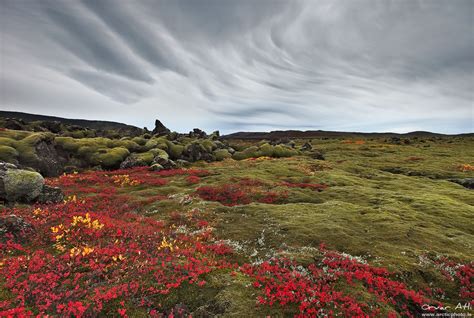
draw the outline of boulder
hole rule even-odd
[[[27,203],[35,201],[39,197],[42,192],[44,184],[44,179],[40,174],[36,172],[9,167],[5,167],[5,165],[0,165],[0,200],[11,202],[23,202]]]
[[[50,140],[43,140],[35,145],[35,150],[38,160],[31,164],[33,168],[41,173],[42,175],[50,177],[53,176],[59,176],[64,170],[64,166],[66,159],[61,156],[57,151],[54,144],[54,141]]]
[[[159,165],[161,164],[156,163],[154,164],[152,164],[149,169],[151,171],[159,171],[164,170],[163,166]]]
[[[163,125],[160,120],[156,119],[155,122],[155,127],[152,132],[152,134],[157,135],[165,135],[171,132],[170,131],[170,130]]]
[[[42,121],[40,125],[40,126],[44,128],[48,131],[54,133],[60,133],[62,129],[61,124],[61,122],[57,121]]]
[[[182,168],[190,165],[191,164],[187,161],[182,159],[179,159],[175,161],[176,164],[178,168]]]
[[[135,167],[146,166],[148,166],[147,162],[138,156],[130,155],[120,164],[120,169],[127,169]]]
[[[57,187],[53,187],[46,185],[44,185],[42,191],[38,197],[37,202],[40,203],[46,204],[53,203],[59,203],[63,201],[64,199],[64,195],[61,189]]]
[[[187,135],[191,138],[207,138],[207,133],[198,128],[195,128]]]
[[[461,185],[466,188],[470,189],[474,189],[474,178],[463,178],[461,179],[455,179],[451,180],[451,181]]]
[[[172,160],[162,156],[156,156],[153,160],[152,165],[154,164],[158,164],[162,166],[164,170],[165,169],[172,169],[177,167],[176,163]]]
[[[26,123],[22,120],[20,119],[6,118],[4,124],[4,128],[10,129],[13,130],[25,130],[25,127]]]
[[[30,233],[35,232],[31,224],[27,222],[22,218],[13,214],[10,215],[0,216],[0,241],[6,241],[11,238],[21,241],[27,239]]]
[[[308,151],[312,150],[312,145],[308,142],[306,142],[300,149],[300,151]]]

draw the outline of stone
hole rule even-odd
[[[35,201],[42,192],[44,184],[44,179],[40,174],[36,172],[13,168],[5,168],[3,164],[3,170],[0,165],[0,200],[3,200],[7,202],[20,202],[29,203]]]
[[[300,151],[308,151],[312,150],[312,146],[309,142],[305,142],[307,143],[303,144],[301,148],[300,147]]]
[[[153,164],[152,164],[149,169],[151,171],[159,171],[164,170],[163,166],[157,163]]]
[[[162,124],[160,120],[156,119],[155,122],[155,127],[152,132],[152,134],[157,135],[165,135],[171,132],[170,131],[170,130]]]
[[[152,165],[154,164],[158,164],[162,166],[165,169],[171,169],[176,168],[177,165],[176,164],[173,160],[166,158],[162,156],[156,156],[153,160]]]
[[[451,181],[461,185],[466,188],[470,189],[474,189],[474,178],[464,178],[460,179],[452,179]]]
[[[57,187],[52,187],[48,185],[44,185],[42,191],[38,197],[37,202],[40,203],[46,204],[63,202],[64,199],[64,195],[61,189]]]
[[[144,160],[136,156],[130,155],[120,164],[120,169],[127,169],[135,167],[145,166],[149,165]]]
[[[0,216],[0,241],[6,241],[11,238],[12,238],[18,241],[23,241],[27,239],[30,233],[34,232],[34,229],[31,224],[27,222],[22,218],[13,214],[9,214],[11,215]]]

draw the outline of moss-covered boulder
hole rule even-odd
[[[120,147],[109,149],[103,149],[101,153],[96,154],[94,157],[94,162],[95,162],[105,169],[111,169],[118,168],[120,165],[130,153],[126,148]]]
[[[232,156],[227,149],[217,149],[219,150],[215,150],[213,153],[217,161],[221,161],[228,158],[231,158]]]
[[[18,162],[17,161],[18,155],[19,155],[17,150],[15,148],[5,145],[0,145],[0,160],[7,162],[14,163]]]
[[[179,144],[175,144],[171,142],[169,142],[168,145],[168,153],[171,159],[176,160],[174,159],[179,159],[183,153],[183,152],[185,148],[184,146]]]
[[[260,155],[263,156],[272,157],[274,154],[274,147],[268,143],[263,143],[259,148]]]
[[[38,197],[42,192],[44,184],[44,178],[39,173],[31,171],[19,169],[5,169],[0,175],[2,185],[0,187],[0,199],[10,202],[31,202],[38,198]]]
[[[245,148],[244,150],[235,152],[232,157],[233,159],[237,160],[241,160],[251,158],[258,157],[261,155],[259,151],[259,148],[255,146],[250,146],[252,147]]]
[[[277,145],[274,147],[274,151],[273,156],[276,157],[290,157],[298,154],[299,153],[295,150],[287,146],[281,145]]]

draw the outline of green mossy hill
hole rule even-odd
[[[9,130],[0,131],[0,160],[15,164],[17,163],[21,163],[26,166],[33,166],[41,159],[37,156],[35,148],[39,143],[44,142],[50,143],[54,142],[54,134],[50,133],[36,133],[21,131]]]

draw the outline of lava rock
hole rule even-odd
[[[172,160],[164,157],[162,156],[156,156],[153,160],[152,165],[154,164],[158,164],[162,166],[165,169],[172,169],[177,167],[176,163]]]
[[[64,199],[64,195],[61,189],[57,187],[52,187],[48,185],[44,185],[42,191],[38,197],[37,200],[38,203],[42,203],[46,204],[53,203],[59,203],[63,201]]]
[[[30,164],[31,167],[40,172],[43,176],[52,177],[58,176],[63,173],[64,169],[64,165],[67,160],[60,155],[57,151],[55,147],[54,140],[44,140],[35,145],[35,150],[38,160]]]
[[[312,150],[312,145],[308,142],[306,142],[300,149],[300,151],[308,151]]]
[[[170,130],[162,124],[160,120],[156,119],[155,122],[155,127],[152,132],[152,134],[157,135],[165,135],[171,132],[170,131]]]
[[[138,156],[129,155],[120,165],[120,169],[127,169],[135,167],[145,166],[149,165],[142,159],[137,157]]]
[[[27,239],[30,233],[34,232],[34,229],[31,224],[27,222],[22,218],[16,215],[12,214],[10,215],[0,216],[0,241],[6,241],[12,237],[18,241],[23,241]]]
[[[462,179],[455,179],[451,180],[451,181],[461,185],[466,188],[470,189],[474,189],[474,178],[464,178]]]

